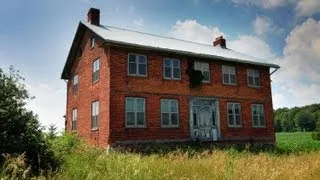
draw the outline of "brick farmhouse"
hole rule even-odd
[[[104,147],[120,144],[158,142],[212,141],[227,143],[239,143],[254,142],[266,144],[275,144],[275,135],[273,117],[273,109],[270,77],[280,66],[262,62],[252,57],[239,53],[227,48],[226,41],[223,37],[216,38],[212,45],[208,45],[138,32],[100,24],[100,13],[98,9],[91,8],[88,13],[88,22],[80,22],[61,76],[67,83],[66,131],[75,133],[93,145]]]

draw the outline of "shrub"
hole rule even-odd
[[[2,175],[4,179],[26,179],[31,177],[31,167],[27,165],[25,157],[25,154],[17,155],[16,155],[4,154],[5,162],[3,166],[3,173]]]
[[[320,132],[313,132],[312,135],[312,139],[315,140],[320,140]]]

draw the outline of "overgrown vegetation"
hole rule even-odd
[[[23,79],[13,67],[10,67],[9,72],[5,73],[0,67],[0,144],[0,164],[3,164],[4,159],[3,154],[9,154],[12,156],[17,156],[21,154],[24,154],[26,162],[31,169],[31,172],[37,174],[44,170],[55,170],[58,166],[57,162],[46,140],[43,135],[37,116],[26,108],[26,102],[31,98],[23,83]]]

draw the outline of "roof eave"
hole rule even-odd
[[[111,40],[105,39],[105,41],[110,43],[123,45],[136,47],[145,48],[156,50],[160,50],[170,52],[178,53],[191,56],[196,56],[206,58],[213,58],[231,62],[234,62],[244,64],[248,64],[262,66],[279,69],[280,67],[280,66],[275,64],[269,63],[256,62],[245,60],[240,59],[228,58],[220,56],[210,55],[198,53],[194,53],[186,51],[176,50],[165,48],[148,46],[137,44],[124,42]]]

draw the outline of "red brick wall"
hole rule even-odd
[[[82,137],[91,144],[106,147],[108,143],[109,133],[109,99],[110,71],[108,59],[108,48],[102,47],[103,41],[96,37],[95,38],[95,46],[92,50],[90,46],[90,39],[93,34],[88,30],[84,35],[80,46],[83,52],[81,58],[77,57],[74,62],[67,85],[67,110],[66,114],[67,122],[67,131],[71,133],[72,115],[72,109],[77,108],[78,112],[77,130],[75,133]],[[99,129],[94,131],[91,130],[91,110],[92,102],[99,99]],[[92,72],[93,62],[98,58],[100,58],[100,77],[98,82],[92,84]],[[75,96],[72,88],[73,86],[73,76],[77,74],[79,77],[79,87],[78,92]]]
[[[110,142],[129,140],[174,139],[178,139],[189,138],[189,108],[188,97],[195,96],[216,97],[219,101],[220,118],[221,130],[221,136],[225,139],[235,138],[268,137],[274,140],[273,113],[269,71],[269,68],[242,64],[234,64],[226,63],[216,60],[209,60],[194,58],[159,52],[137,50],[121,47],[111,46],[110,53],[111,74],[110,83],[111,90],[110,107]],[[146,97],[146,128],[125,128],[125,96],[142,97]],[[189,89],[189,78],[186,72],[188,59],[193,60],[201,60],[210,62],[210,77],[211,83],[207,84],[203,84],[201,88],[193,89]],[[180,128],[166,129],[160,127],[160,98],[174,98],[179,100]],[[128,53],[138,53],[146,55],[148,59],[147,64],[147,77],[133,77],[127,76],[127,63]],[[181,67],[181,80],[165,80],[163,77],[163,57],[175,58],[180,59]],[[232,128],[228,127],[227,118],[227,102],[237,102],[241,103],[242,117],[242,128]],[[253,128],[251,116],[251,103],[260,103],[264,104],[264,108],[266,121],[266,128]],[[237,85],[235,86],[222,84],[222,64],[229,65],[235,65],[237,74]],[[247,87],[247,68],[260,69],[261,84],[260,88]]]

